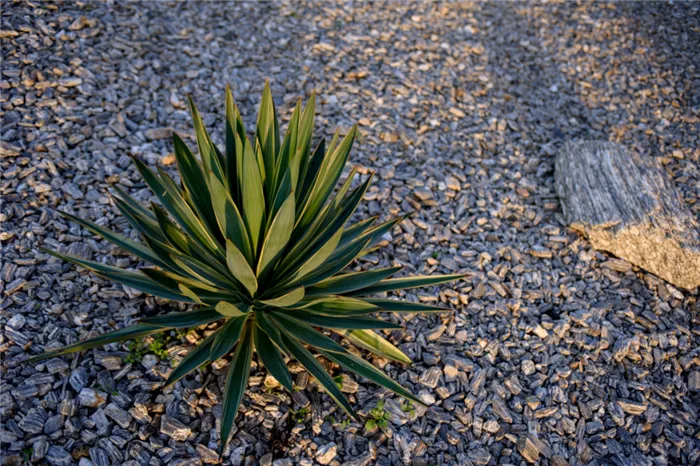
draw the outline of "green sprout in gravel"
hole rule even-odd
[[[365,425],[365,429],[372,430],[376,427],[383,429],[387,427],[389,418],[389,414],[384,408],[384,401],[380,400],[377,404],[375,408],[372,408],[368,414],[369,420],[366,421]]]
[[[400,406],[402,411],[406,413],[410,416],[412,416],[416,414],[416,410],[412,403],[409,401],[405,402],[407,403],[401,403]]]
[[[129,352],[125,358],[125,362],[133,364],[139,362],[141,362],[146,354],[153,354],[157,356],[162,360],[166,359],[168,357],[169,353],[166,346],[171,342],[172,338],[168,334],[158,333],[147,342],[140,340],[135,340],[129,343],[128,346]]]
[[[137,324],[37,356],[33,361],[97,347],[116,341],[131,340],[174,329],[200,327],[219,321],[223,322],[173,369],[166,383],[170,386],[202,365],[229,355],[230,363],[224,395],[219,452],[224,450],[248,382],[253,352],[276,380],[290,392],[294,389],[286,361],[293,358],[303,365],[340,407],[357,420],[355,411],[316,356],[320,356],[417,403],[421,402],[410,392],[340,343],[345,342],[400,363],[411,363],[408,357],[374,330],[398,329],[402,326],[369,316],[379,312],[445,312],[445,308],[370,296],[375,294],[448,282],[461,277],[457,275],[392,278],[402,267],[391,267],[355,272],[343,271],[401,221],[401,217],[378,223],[376,216],[348,224],[371,182],[371,175],[355,184],[359,172],[355,167],[336,189],[358,131],[356,125],[342,139],[337,131],[328,144],[323,140],[312,149],[315,103],[314,95],[303,110],[299,100],[291,116],[286,134],[280,139],[279,122],[268,83],[264,88],[254,138],[249,139],[229,88],[226,93],[225,150],[215,147],[194,104],[190,103],[199,154],[199,160],[177,134],[172,135],[180,183],[159,168],[156,174],[137,158],[133,162],[159,201],[146,207],[115,187],[114,204],[143,239],[141,243],[64,212],[64,216],[152,265],[132,271],[52,251],[46,252],[127,286],[163,298],[195,305],[192,310],[141,319]]]
[[[22,452],[22,457],[25,462],[25,463],[29,463],[31,459],[34,452],[34,448],[32,447],[26,447]]]
[[[300,424],[303,423],[310,412],[309,408],[305,407],[303,407],[298,410],[292,410],[291,414],[293,419],[296,424]]]

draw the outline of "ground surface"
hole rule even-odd
[[[421,291],[411,297],[448,302],[458,311],[453,315],[413,318],[390,337],[417,362],[410,368],[374,361],[433,406],[428,410],[401,410],[398,399],[362,381],[343,384],[363,414],[384,398],[389,424],[377,433],[347,421],[303,373],[295,377],[302,390],[294,396],[264,385],[264,373],[256,372],[224,460],[225,464],[524,464],[694,464],[699,460],[700,321],[698,296],[678,290],[624,262],[592,250],[589,244],[564,226],[552,185],[553,157],[563,140],[589,138],[618,141],[659,158],[694,212],[699,214],[700,4],[512,4],[349,2],[335,6],[237,3],[63,3],[7,1],[2,7],[1,178],[0,352],[3,358],[0,403],[3,464],[196,464],[214,462],[223,361],[165,391],[159,390],[170,365],[189,349],[197,334],[154,342],[146,350],[123,344],[30,366],[21,361],[48,345],[62,345],[160,311],[166,306],[54,260],[36,249],[43,245],[127,267],[138,266],[131,258],[55,215],[62,208],[121,231],[128,231],[106,195],[112,182],[147,200],[148,195],[128,160],[131,154],[173,170],[168,127],[191,136],[184,100],[188,91],[221,135],[224,84],[230,81],[247,122],[252,122],[265,77],[269,77],[285,119],[296,97],[320,93],[318,135],[359,122],[364,136],[350,160],[378,174],[361,215],[418,212],[392,233],[381,252],[361,262],[363,267],[395,262],[421,273],[462,271],[468,277],[453,287]]]

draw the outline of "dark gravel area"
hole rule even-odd
[[[431,406],[414,408],[364,380],[343,379],[343,388],[363,415],[382,401],[386,427],[372,428],[349,421],[306,374],[292,367],[299,390],[292,397],[256,366],[223,465],[485,465],[496,464],[691,465],[700,462],[700,306],[697,293],[684,292],[623,261],[592,249],[588,242],[566,227],[553,186],[554,156],[565,140],[590,139],[614,140],[659,159],[693,213],[700,216],[700,3],[425,3],[408,1],[326,3],[166,2],[127,3],[6,1],[1,9],[0,257],[0,454],[3,464],[96,465],[195,465],[215,463],[221,395],[227,362],[222,360],[162,391],[169,370],[203,334],[202,330],[129,345],[114,344],[84,354],[28,365],[22,361],[48,347],[61,346],[162,311],[171,304],[113,284],[39,252],[40,245],[131,269],[140,265],[129,256],[58,216],[56,210],[68,211],[137,238],[109,200],[108,189],[113,183],[146,201],[150,196],[128,159],[131,154],[175,172],[169,136],[173,130],[193,141],[185,101],[189,92],[221,141],[224,86],[230,81],[246,123],[252,126],[265,78],[270,78],[280,113],[288,120],[295,99],[319,92],[317,134],[325,137],[358,121],[363,135],[350,161],[378,173],[360,215],[417,213],[389,234],[381,251],[363,258],[357,266],[405,265],[410,273],[467,273],[460,283],[408,293],[410,299],[449,304],[454,315],[402,317],[407,330],[386,335],[416,362],[409,368],[378,359],[371,360]]]

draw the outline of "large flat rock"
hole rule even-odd
[[[628,150],[624,146],[608,142],[589,141],[565,144],[556,160],[555,181],[566,219],[570,226],[586,235],[596,249],[607,251],[660,277],[676,286],[691,290],[700,286],[700,228],[698,221],[688,209],[661,166],[653,158]]]

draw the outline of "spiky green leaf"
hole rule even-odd
[[[360,420],[352,408],[348,401],[337,386],[333,380],[312,354],[296,341],[292,338],[283,333],[281,338],[285,346],[295,359],[301,363],[316,379],[331,397],[345,412],[356,420]]]
[[[170,386],[210,360],[209,358],[211,347],[218,333],[214,332],[208,337],[189,352],[171,372],[166,381],[165,386]]]
[[[226,246],[227,255],[226,259],[228,268],[233,275],[247,290],[251,297],[255,295],[258,285],[255,274],[241,251],[237,248],[235,244],[227,239]]]
[[[108,332],[97,337],[83,341],[57,349],[47,351],[41,354],[28,359],[29,364],[30,363],[49,358],[86,350],[103,346],[110,343],[134,339],[158,333],[168,330],[170,328],[143,323],[139,323],[128,327]]]
[[[286,201],[282,205],[280,209],[271,224],[261,250],[260,259],[257,266],[257,276],[265,276],[278,258],[289,240],[291,236],[294,223],[295,203],[294,195],[290,194]]]
[[[242,214],[245,221],[255,258],[257,253],[264,220],[265,208],[265,199],[260,167],[250,144],[247,140],[243,151],[242,166],[242,204],[243,210]]]
[[[306,297],[312,297],[319,295],[328,295],[349,293],[370,286],[399,272],[403,267],[391,267],[387,268],[342,274],[334,276],[318,282],[314,285],[307,288]]]
[[[287,310],[282,309],[273,311],[273,315],[283,314],[297,321],[305,323],[312,326],[333,329],[331,328],[342,329],[399,329],[403,326],[379,319],[369,317],[357,316],[331,316],[323,315],[307,312],[300,312],[297,310]]]
[[[278,312],[273,311],[269,314],[272,320],[276,323],[278,328],[283,329],[282,333],[286,333],[303,342],[314,347],[338,352],[342,352],[346,351],[343,347],[327,336],[308,325],[296,319]]]
[[[273,184],[275,177],[274,169],[276,166],[276,159],[279,149],[279,132],[278,121],[275,107],[271,92],[269,81],[266,81],[263,92],[258,117],[256,129],[256,140],[260,143],[263,157],[265,173],[265,178]]]
[[[291,306],[295,304],[300,301],[305,296],[305,291],[303,287],[299,287],[290,291],[283,295],[276,298],[261,300],[260,303],[270,306],[279,307],[284,307]]]
[[[354,344],[360,347],[368,350],[380,356],[410,365],[411,360],[400,350],[377,333],[370,330],[337,330],[336,332],[343,336]]]
[[[290,392],[294,391],[291,375],[279,350],[265,332],[256,325],[254,332],[254,338],[255,350],[262,363],[272,376],[284,387]]]
[[[60,259],[79,265],[107,278],[135,289],[160,297],[177,301],[188,302],[194,302],[192,299],[176,291],[164,287],[144,275],[92,261],[72,256],[65,255],[48,249],[40,248],[40,250]]]
[[[238,317],[246,315],[246,311],[239,308],[233,304],[229,302],[222,301],[217,304],[215,308],[218,313],[224,316],[229,317]]]
[[[223,411],[221,422],[221,431],[219,453],[221,455],[226,445],[249,378],[253,350],[252,337],[252,322],[248,321],[245,327],[241,338],[232,357],[227,379],[226,386],[224,390]]]
[[[227,320],[225,324],[217,331],[217,336],[212,346],[209,359],[215,361],[226,355],[240,339],[244,326],[247,321],[248,317],[247,315],[237,317],[233,317]]]
[[[364,296],[383,292],[394,291],[418,287],[422,287],[441,284],[456,280],[465,276],[462,274],[455,274],[451,275],[429,276],[416,276],[401,278],[387,279],[373,285],[355,291],[349,294],[355,296]]]
[[[435,313],[452,312],[452,310],[447,308],[436,306],[418,303],[388,299],[365,298],[362,300],[369,304],[379,307],[382,311],[404,313]]]
[[[239,209],[231,198],[230,194],[222,184],[212,175],[209,178],[209,182],[211,193],[212,204],[219,226],[221,232],[227,240],[233,242],[238,249],[244,254],[248,263],[252,263],[254,256],[254,248],[251,244],[250,236],[243,218]]]
[[[330,360],[360,375],[365,378],[394,392],[412,401],[424,406],[428,406],[426,404],[392,379],[387,376],[371,364],[350,353],[344,353],[340,354],[321,350],[320,353]]]
[[[224,316],[212,308],[203,308],[185,312],[175,312],[153,317],[141,319],[140,323],[153,325],[170,328],[187,328],[196,327],[208,324],[224,318]]]
[[[292,306],[293,308],[322,315],[335,316],[347,316],[364,315],[380,311],[380,309],[375,305],[360,299],[342,296],[326,296],[316,299],[306,300],[298,305]]]

